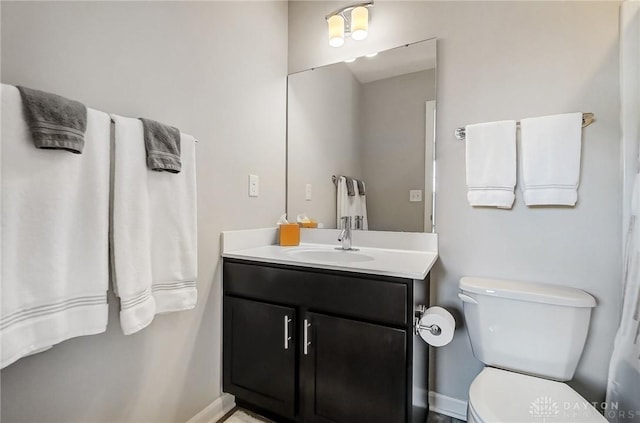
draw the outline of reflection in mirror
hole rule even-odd
[[[433,197],[436,78],[436,40],[432,39],[384,51],[373,57],[361,57],[354,61],[337,63],[289,75],[288,82],[287,197],[287,214],[293,222],[298,214],[304,214],[328,228],[340,227],[339,215],[364,215],[364,228],[371,230],[430,232],[433,227]],[[346,182],[340,175],[364,182],[365,196],[358,195],[358,184],[353,184],[355,191],[352,196],[348,195]],[[338,184],[331,181],[336,175]]]

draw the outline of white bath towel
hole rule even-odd
[[[112,242],[114,285],[121,302],[120,320],[122,329],[125,334],[135,333],[150,324],[155,314],[195,308],[197,298],[196,280],[197,274],[195,139],[189,135],[181,134],[181,153],[182,169],[180,173],[155,172],[147,168],[143,129],[141,120],[112,115],[115,125],[115,141]]]
[[[565,114],[524,119],[521,122],[522,172],[525,205],[561,205],[574,206],[577,200],[577,190],[579,182],[581,143],[582,113]]]
[[[348,194],[346,178],[342,176],[340,176],[337,181],[336,200],[337,209],[336,210],[336,224],[338,229],[343,229],[344,225],[341,217],[347,216],[351,216],[352,212],[350,211],[349,202],[349,198]]]
[[[82,154],[73,154],[63,150],[35,149],[24,117],[20,94],[14,86],[1,85],[2,114],[1,137],[2,147],[1,212],[1,304],[0,313],[1,367],[7,366],[24,356],[45,350],[55,344],[70,338],[104,332],[107,324],[108,257],[109,193],[109,155],[110,121],[107,114],[91,109],[87,110],[86,142]]]
[[[468,189],[467,198],[471,206],[486,206],[511,209],[515,198],[514,191],[516,180],[516,122],[511,120],[468,125],[465,130],[466,140],[466,181]]]
[[[150,218],[145,144],[138,139],[143,127],[138,128],[136,120],[113,115],[115,129],[114,144],[112,221],[111,232],[111,243],[113,286],[116,293],[120,298],[120,321],[122,330],[126,334],[134,333],[150,324],[156,312],[156,304],[151,292],[152,284]]]

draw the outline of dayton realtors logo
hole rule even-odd
[[[567,401],[560,403],[556,402],[549,396],[542,396],[530,403],[529,412],[534,418],[540,418],[542,423],[552,422],[548,419],[560,416],[563,420],[568,419],[575,421],[579,421],[592,418],[594,414],[604,415],[609,419],[634,419],[640,417],[640,410],[620,410],[617,402],[603,403],[571,402]]]
[[[547,418],[551,418],[557,416],[560,412],[560,410],[557,402],[553,401],[551,397],[542,396],[538,398],[530,404],[529,408],[529,412],[533,417],[542,419],[542,423],[545,423]]]

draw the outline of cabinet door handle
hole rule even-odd
[[[288,317],[290,316],[285,315],[284,318],[284,350],[288,350],[289,346],[289,342],[292,338],[289,335],[289,323],[293,320]]]
[[[308,355],[308,346],[312,344],[309,340],[309,327],[311,327],[311,323],[309,323],[307,319],[304,319],[304,344],[303,351],[304,355]]]

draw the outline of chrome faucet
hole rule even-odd
[[[336,249],[341,250],[354,250],[351,246],[352,239],[351,238],[351,222],[352,216],[342,216],[341,219],[343,223],[343,228],[338,236],[338,240],[342,243],[341,247],[336,247]]]

